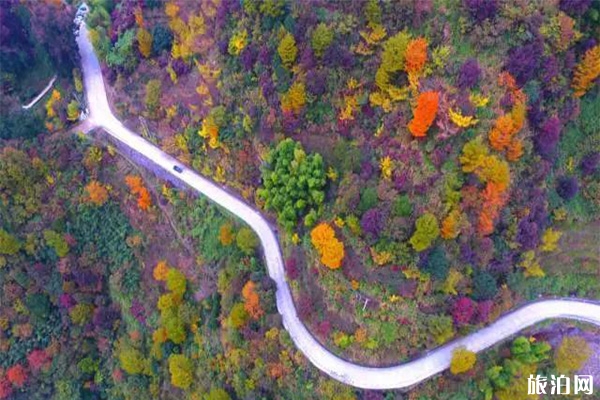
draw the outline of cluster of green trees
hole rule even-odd
[[[325,198],[324,188],[326,183],[324,164],[322,157],[318,154],[306,154],[301,144],[290,139],[284,139],[269,154],[266,165],[262,170],[263,186],[258,192],[258,196],[265,201],[265,208],[276,211],[279,222],[287,231],[291,231],[298,225],[300,217],[304,217],[304,224],[310,228],[316,221]]]

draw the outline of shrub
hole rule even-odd
[[[444,280],[448,274],[449,267],[449,263],[446,256],[445,252],[441,246],[437,246],[430,251],[426,258],[426,261],[424,265],[423,270],[428,273],[434,278],[440,280]]]
[[[436,218],[433,214],[427,213],[418,218],[415,224],[416,229],[410,240],[412,246],[418,253],[428,248],[431,244],[439,235],[439,226]]]
[[[330,45],[333,39],[333,30],[324,23],[319,23],[316,27],[313,32],[311,38],[311,46],[314,52],[317,57],[322,57],[324,53]]]
[[[368,0],[365,5],[364,9],[364,13],[366,17],[368,23],[372,25],[376,25],[381,23],[382,13],[381,9],[379,5],[379,0]]]
[[[85,325],[91,319],[94,308],[91,304],[79,303],[72,308],[69,312],[73,324],[80,325]]]
[[[151,33],[147,30],[143,28],[139,28],[137,32],[138,49],[144,58],[148,58],[151,55],[153,38]]]
[[[47,245],[52,248],[53,248],[58,257],[64,257],[68,254],[69,250],[69,246],[64,237],[60,234],[51,230],[44,230],[43,235]]]
[[[457,84],[459,88],[464,89],[468,89],[472,88],[478,84],[481,74],[481,70],[478,64],[476,59],[472,58],[464,62],[461,67],[459,71],[459,75]]]
[[[576,177],[571,177],[564,176],[559,178],[557,183],[556,190],[560,197],[567,201],[573,199],[577,194],[579,190],[579,186]]]
[[[370,209],[374,208],[378,204],[378,199],[377,190],[372,187],[367,187],[362,190],[360,197],[360,200],[358,206],[358,212],[363,213]]]
[[[161,81],[157,79],[152,79],[146,84],[146,88],[145,102],[147,111],[149,115],[153,117],[157,116],[157,111],[158,113],[160,105],[161,89]]]
[[[300,114],[306,103],[305,83],[297,81],[291,85],[289,89],[286,93],[282,95],[281,100],[281,108],[284,113],[291,113],[296,115]]]
[[[10,382],[7,378],[1,377],[0,378],[0,399],[5,400],[5,399],[9,399],[12,395],[13,391],[12,386]]]
[[[97,206],[103,205],[108,199],[108,192],[106,188],[99,181],[93,180],[86,185],[85,190],[87,194],[85,200]]]
[[[476,303],[470,299],[466,297],[462,297],[455,302],[452,313],[454,322],[459,326],[463,325],[468,324],[472,321],[473,316],[476,310]]]
[[[438,108],[439,96],[439,92],[422,92],[417,99],[417,104],[413,111],[413,118],[408,125],[408,128],[413,137],[424,137],[432,124],[437,114]]]
[[[166,285],[169,291],[170,291],[175,295],[180,298],[185,294],[187,282],[185,275],[180,271],[174,268],[170,268],[167,273],[166,280]]]
[[[336,269],[340,267],[344,256],[344,248],[343,243],[336,238],[334,230],[327,223],[321,223],[311,230],[311,242],[320,254],[322,263],[329,268]]]
[[[572,86],[575,92],[574,93],[577,98],[583,96],[592,85],[595,80],[600,76],[600,45],[596,45],[596,46],[588,50],[581,61],[577,66],[574,75]]]
[[[478,23],[480,23],[487,19],[491,19],[495,17],[498,7],[497,0],[463,0],[463,4],[473,19]]]
[[[145,360],[143,354],[139,350],[132,348],[126,348],[119,353],[119,359],[121,367],[126,373],[133,375],[140,374],[144,371],[145,367]]]
[[[169,371],[171,375],[171,382],[173,386],[183,389],[189,388],[193,381],[193,373],[192,375],[193,366],[190,360],[186,356],[179,354],[171,354],[168,359],[169,365]]]
[[[400,217],[410,217],[413,211],[413,207],[408,196],[409,195],[402,195],[397,197],[393,202],[391,212],[393,216]]]
[[[506,68],[515,79],[519,85],[523,85],[534,78],[539,69],[540,65],[541,57],[543,53],[543,45],[537,42],[533,42],[522,46],[514,48],[509,51],[509,58],[506,65]]]
[[[255,251],[259,243],[258,237],[255,234],[250,228],[246,227],[242,227],[238,232],[236,236],[236,243],[238,247],[244,254],[248,255],[252,255]]]
[[[410,41],[410,35],[407,31],[402,31],[391,37],[383,44],[383,51],[381,57],[381,69],[387,74],[403,70],[405,66],[405,62],[406,50]]]
[[[24,386],[28,378],[28,374],[26,369],[20,364],[15,364],[9,368],[6,372],[6,376],[8,380],[14,387],[21,388]]]
[[[582,158],[580,165],[581,171],[583,176],[587,176],[592,175],[598,170],[598,166],[600,163],[600,152],[596,151],[588,154]]]
[[[158,55],[164,51],[170,49],[173,39],[173,35],[169,29],[161,25],[157,25],[153,28],[152,33],[153,38],[152,45],[152,49],[154,54]]]
[[[208,394],[206,396],[206,400],[231,400],[231,398],[228,393],[224,390],[220,388],[212,388]]]
[[[445,316],[433,315],[427,320],[427,324],[428,330],[433,338],[435,339],[436,343],[440,345],[446,342],[451,339],[454,335],[454,327],[452,322],[452,318]]]
[[[21,246],[20,242],[13,236],[11,235],[3,229],[0,229],[0,254],[5,255],[14,255],[20,250]]]
[[[236,303],[232,308],[230,313],[229,320],[230,323],[233,328],[238,329],[245,325],[248,318],[248,314],[243,303]]]
[[[472,281],[473,287],[472,298],[478,301],[485,300],[489,300],[493,298],[496,294],[498,289],[496,280],[490,273],[483,271],[475,274]]]
[[[283,63],[287,68],[291,68],[296,59],[298,50],[297,51],[296,42],[293,35],[286,30],[278,46],[278,53]]]
[[[256,285],[253,281],[249,280],[244,286],[242,290],[242,296],[244,300],[244,305],[245,309],[248,313],[253,319],[259,319],[264,313],[260,305],[260,298],[256,290]]]
[[[559,6],[560,10],[561,10],[568,14],[572,16],[580,16],[584,14],[588,9],[592,2],[592,0],[560,0]]]
[[[568,373],[578,371],[584,365],[591,355],[591,350],[589,345],[583,337],[573,336],[567,336],[562,341],[555,353],[554,360],[557,370],[562,373]]]
[[[561,128],[561,121],[555,116],[554,116],[545,121],[537,135],[535,136],[534,141],[536,151],[546,160],[552,160],[555,154],[556,147],[559,141]]]
[[[537,364],[550,358],[548,354],[551,349],[550,345],[546,342],[541,341],[531,342],[527,337],[520,336],[514,340],[511,346],[511,355],[520,362],[531,365]]]
[[[134,44],[135,34],[134,30],[130,29],[120,35],[117,41],[106,56],[106,62],[111,67],[120,67],[127,71],[132,71],[135,67],[137,63],[137,58],[134,53]]]
[[[156,265],[154,269],[153,270],[153,278],[158,281],[166,281],[169,269],[169,268],[165,260],[160,260]]]
[[[476,362],[476,354],[473,352],[463,347],[455,349],[452,354],[451,364],[450,369],[451,373],[455,375],[459,374],[464,373],[472,369]]]
[[[406,70],[409,74],[416,75],[420,74],[427,60],[427,49],[428,43],[426,39],[422,38],[418,38],[410,41],[406,49],[405,61],[406,65]]]
[[[364,213],[360,221],[362,232],[375,239],[378,238],[380,231],[383,229],[385,221],[381,211],[375,208],[373,208]]]

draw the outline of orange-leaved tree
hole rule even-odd
[[[512,160],[517,160],[521,155],[515,156],[518,152],[513,151],[520,145],[513,143],[519,140],[513,137],[522,129],[526,115],[526,104],[520,101],[515,103],[510,113],[500,116],[496,121],[489,135],[489,139],[491,147],[499,151],[512,151]]]
[[[244,299],[244,308],[250,316],[254,319],[259,319],[264,313],[260,305],[260,301],[259,296],[256,292],[255,288],[256,286],[253,281],[249,280],[244,286],[242,290],[242,296]]]
[[[340,267],[344,256],[344,248],[343,243],[336,238],[333,228],[328,223],[321,223],[311,230],[311,242],[320,254],[322,263],[331,269],[336,269]]]
[[[125,182],[130,189],[131,193],[138,196],[137,202],[140,209],[147,211],[151,204],[151,200],[150,193],[144,185],[140,176],[127,175],[125,178]]]
[[[410,41],[408,45],[406,50],[405,61],[406,70],[408,73],[419,74],[422,70],[427,60],[427,48],[428,44],[426,39],[422,38],[418,38]]]
[[[506,151],[506,158],[510,161],[516,161],[522,156],[523,152],[523,145],[522,140],[514,138],[509,144]]]
[[[428,91],[430,92],[424,92],[420,94],[417,100],[417,104],[413,112],[413,118],[407,126],[413,137],[424,137],[435,119],[438,110],[439,100],[439,92]]]
[[[441,229],[440,230],[440,234],[443,238],[447,240],[454,239],[460,234],[462,217],[460,210],[456,209],[449,213],[447,217],[443,220]]]
[[[482,208],[479,215],[478,224],[478,232],[484,236],[490,235],[493,231],[494,227],[494,222],[498,217],[501,209],[507,201],[506,187],[504,187],[500,184],[488,182],[481,194],[482,204]]]
[[[87,195],[83,201],[89,202],[97,206],[101,206],[107,201],[108,197],[108,192],[106,188],[102,184],[94,180],[86,185],[85,190]]]
[[[600,45],[596,45],[592,49],[587,50],[583,58],[577,66],[574,75],[572,86],[575,91],[574,93],[576,97],[580,97],[584,95],[591,86],[598,76],[600,76]]]
[[[223,224],[222,224],[219,230],[219,237],[220,243],[224,246],[228,246],[232,244],[235,238],[235,237],[231,223],[227,222]]]
[[[169,267],[166,261],[167,260],[160,260],[156,265],[154,269],[153,270],[153,276],[155,280],[160,281],[166,281],[169,269]]]

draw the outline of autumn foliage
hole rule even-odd
[[[523,127],[526,112],[524,103],[520,102],[514,105],[510,113],[500,116],[496,121],[494,126],[490,132],[489,137],[490,144],[492,148],[498,151],[507,151],[507,158],[511,161],[515,161],[519,159],[522,154],[522,142],[514,137]]]
[[[458,348],[452,353],[451,365],[450,370],[453,375],[464,373],[472,369],[476,362],[476,355],[474,352],[470,351],[465,348]]]
[[[418,38],[410,41],[408,45],[406,51],[405,59],[406,67],[406,71],[410,74],[419,74],[422,70],[427,60],[427,40],[423,38]]]
[[[146,187],[143,184],[141,177],[139,176],[127,175],[125,181],[130,190],[132,194],[137,195],[137,203],[139,208],[145,211],[147,211],[151,205],[151,199],[150,194]]]
[[[460,234],[461,214],[459,210],[454,210],[449,213],[447,217],[442,221],[442,225],[440,231],[441,237],[447,240],[454,239]]]
[[[102,184],[97,181],[93,180],[85,187],[85,189],[87,196],[85,200],[97,206],[101,206],[107,201],[108,197],[108,192],[106,188]]]
[[[27,357],[28,364],[31,371],[35,372],[44,369],[48,368],[51,362],[51,358],[45,350],[36,349],[30,352]]]
[[[11,384],[8,380],[7,378],[1,377],[0,378],[0,399],[5,400],[3,399],[8,399],[12,394],[12,388]]]
[[[311,241],[313,245],[317,250],[321,257],[321,262],[326,266],[332,269],[336,269],[340,267],[344,256],[344,248],[343,243],[336,238],[334,230],[326,223],[319,223],[311,232]]]
[[[413,137],[425,137],[428,130],[432,124],[437,114],[439,102],[439,92],[422,92],[417,99],[417,105],[413,111],[413,118],[409,123],[408,128]]]
[[[587,51],[581,61],[577,66],[574,75],[572,86],[575,91],[575,96],[579,97],[583,96],[600,74],[600,45],[597,45]]]
[[[6,375],[9,382],[14,386],[18,388],[22,388],[27,380],[27,372],[25,368],[20,364],[15,364],[7,370]]]
[[[139,50],[143,57],[147,58],[151,55],[152,49],[152,42],[153,38],[150,32],[144,28],[140,28],[137,32],[137,36],[138,46]]]
[[[160,260],[156,265],[154,269],[153,270],[153,278],[158,281],[166,281],[169,269],[169,265],[168,267],[166,260]]]
[[[259,319],[264,313],[260,305],[260,301],[259,296],[256,292],[255,289],[256,286],[254,282],[250,280],[244,286],[242,290],[242,296],[244,299],[244,307],[247,313],[254,319]]]

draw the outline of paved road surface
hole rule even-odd
[[[313,337],[298,317],[284,273],[284,265],[277,239],[266,220],[252,207],[195,172],[125,127],[112,113],[109,106],[99,63],[90,43],[86,27],[82,26],[77,41],[81,55],[84,80],[91,121],[104,129],[116,139],[143,155],[214,202],[242,219],[256,232],[261,242],[269,275],[277,285],[276,298],[277,308],[283,319],[283,324],[297,347],[318,369],[338,380],[352,386],[369,389],[392,389],[409,387],[442,372],[449,367],[453,348],[464,346],[473,351],[479,352],[538,322],[551,318],[566,318],[585,321],[600,326],[600,304],[581,300],[549,300],[531,303],[499,319],[489,326],[461,339],[434,350],[416,360],[397,366],[382,368],[366,367],[349,362],[332,354]],[[181,166],[184,172],[178,173],[172,169],[175,164]]]

